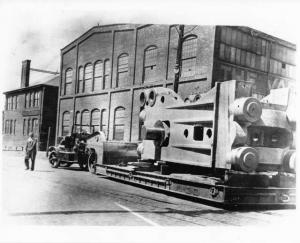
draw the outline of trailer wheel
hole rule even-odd
[[[96,153],[90,153],[88,159],[88,169],[90,173],[95,174],[96,174],[96,167],[97,161],[97,157]]]
[[[49,157],[49,162],[52,168],[58,168],[60,163],[60,162],[57,157],[55,153],[51,153]]]

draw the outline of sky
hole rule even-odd
[[[183,1],[159,1],[155,0],[149,1],[135,1],[127,0],[125,5],[125,1],[72,1],[34,1],[0,0],[0,24],[2,37],[0,41],[1,65],[0,74],[2,91],[20,88],[21,64],[22,60],[31,59],[31,67],[53,71],[59,71],[60,63],[60,49],[95,25],[118,23],[146,23],[169,24],[177,23],[207,25],[223,24],[236,25],[245,25],[297,44],[300,36],[295,32],[298,15],[297,9],[300,5],[295,1],[290,0],[282,1],[271,0],[259,1],[223,1],[212,0],[208,2],[187,0]],[[30,85],[47,78],[51,75],[31,71]]]

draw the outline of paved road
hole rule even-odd
[[[24,169],[22,153],[8,152],[3,152],[2,165],[2,171],[3,199],[2,206],[5,214],[3,218],[6,224],[45,225],[91,225],[114,226],[207,226],[232,225],[236,226],[245,225],[264,225],[293,222],[296,211],[292,209],[284,210],[252,211],[230,211],[205,205],[199,203],[168,196],[163,194],[124,184],[111,180],[99,175],[95,175],[82,171],[75,165],[69,168],[52,169],[43,154],[39,154],[35,171],[25,171]]]

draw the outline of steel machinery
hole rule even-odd
[[[295,182],[296,178],[295,170],[296,166],[295,137],[296,123],[291,105],[293,98],[293,92],[289,88],[272,90],[269,95],[260,100],[252,96],[252,83],[233,81],[217,82],[214,88],[203,94],[190,95],[185,101],[171,89],[161,87],[144,90],[140,96],[140,112],[141,134],[142,140],[139,144],[129,143],[119,143],[115,150],[108,142],[90,140],[88,146],[91,152],[88,163],[93,172],[98,171],[112,177],[125,181],[179,194],[227,205],[294,205],[296,198]],[[123,151],[119,158],[108,162],[104,155],[113,154],[117,151]]]

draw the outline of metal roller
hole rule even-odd
[[[157,121],[156,121],[153,127],[142,126],[142,129],[141,134],[142,140],[152,140],[154,141],[156,145],[161,146],[168,137],[169,135],[169,127],[163,122],[159,120]]]
[[[242,98],[236,99],[232,105],[231,104],[230,110],[236,120],[242,122],[255,122],[259,120],[261,116],[262,112],[262,107],[260,103],[257,99],[250,97],[245,97],[247,98]]]
[[[290,150],[286,152],[283,158],[283,166],[285,171],[287,172],[291,172],[295,173],[296,171],[296,151],[294,150]]]
[[[249,147],[241,147],[239,148],[233,149],[228,156],[227,161],[228,163],[232,164],[235,168],[235,169],[246,172],[253,172],[257,168],[258,162],[258,153],[256,149]]]

